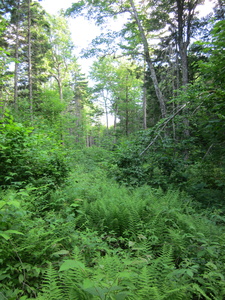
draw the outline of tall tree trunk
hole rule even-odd
[[[58,78],[58,82],[59,92],[60,100],[63,101],[63,96],[62,81],[60,77]]]
[[[182,86],[185,87],[188,83],[188,68],[187,53],[187,49],[189,42],[189,37],[187,36],[186,35],[184,31],[185,27],[184,16],[184,0],[176,0],[177,4],[178,32],[178,45],[179,53],[181,61],[182,79]],[[186,41],[185,39],[186,37]]]
[[[154,66],[150,57],[149,48],[148,42],[143,28],[139,17],[133,0],[129,0],[130,4],[132,8],[132,13],[135,20],[138,26],[142,41],[144,48],[144,53],[145,59],[151,74],[151,76],[156,94],[157,98],[159,102],[162,118],[165,118],[166,116],[166,100],[159,86]]]
[[[106,122],[106,126],[108,132],[109,126],[109,116],[107,102],[107,94],[105,97],[104,93],[104,89],[103,91],[103,96],[102,94],[104,101],[105,110]]]
[[[125,95],[126,109],[125,114],[126,112],[125,121],[125,131],[127,137],[129,134],[129,100],[128,85],[127,80],[128,82],[128,77],[126,77],[126,91]]]
[[[145,63],[144,65],[144,78],[143,82],[144,80],[143,85],[143,129],[146,130],[147,128],[147,95],[146,80],[145,67]]]
[[[146,130],[147,128],[147,90],[145,85],[143,88],[143,129]]]
[[[114,112],[114,130],[118,129],[117,128],[117,117],[118,109],[117,105],[115,105]]]
[[[57,81],[59,90],[59,96],[61,101],[63,101],[63,89],[62,82],[62,78],[60,70],[60,67],[62,63],[61,62],[57,62],[57,76],[54,76]],[[57,61],[57,58],[56,59]]]
[[[18,75],[19,61],[18,63],[19,57],[19,20],[20,4],[20,0],[17,0],[16,11],[16,20],[15,24],[16,30],[15,35],[16,40],[15,41],[15,58],[14,75],[14,105],[16,111],[18,108]]]
[[[33,0],[28,0],[28,77],[29,89],[29,93],[30,109],[31,119],[33,119],[33,93],[32,86],[33,88],[32,75],[32,53],[31,36],[31,1]]]
[[[200,1],[198,0],[188,0],[188,3],[185,2],[185,0],[176,0],[177,7],[177,11],[178,33],[178,42],[177,42],[181,61],[182,79],[182,86],[183,90],[186,90],[187,84],[189,83],[188,76],[188,57],[187,50],[190,42],[191,32],[191,22],[193,18],[195,9],[197,5]],[[189,138],[190,134],[189,127],[189,120],[185,117],[183,122],[184,126],[184,137]],[[186,159],[188,156],[188,154],[186,154]],[[187,113],[187,108],[186,111]]]

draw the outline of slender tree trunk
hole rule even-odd
[[[115,105],[114,114],[114,130],[116,130],[117,126],[117,117],[118,109],[117,105]]]
[[[187,46],[186,42],[183,42],[182,40],[180,47],[181,64],[182,74],[182,86],[185,87],[188,83],[189,82],[188,77],[188,67],[187,50]]]
[[[128,108],[129,104],[128,106],[129,102],[129,96],[127,83],[128,77],[126,77],[126,91],[125,98],[126,106],[126,110],[125,125],[125,130],[127,137],[129,134],[129,106]]]
[[[56,79],[58,84],[59,92],[59,96],[61,101],[63,101],[63,91],[62,82],[62,78],[61,74],[60,69],[61,62],[57,63],[57,76],[55,76]]]
[[[14,75],[14,106],[16,111],[18,108],[18,74],[19,62],[18,64],[19,56],[19,20],[20,4],[20,0],[17,1],[16,14],[16,25],[15,23],[16,28],[14,29],[16,29],[15,36],[16,34],[15,47],[15,58]]]
[[[29,89],[29,93],[30,109],[31,119],[33,119],[33,92],[32,87],[33,89],[32,74],[32,54],[31,37],[31,1],[33,0],[28,0],[28,77]]]
[[[151,76],[156,94],[157,98],[159,102],[162,118],[165,118],[166,116],[166,100],[160,89],[155,71],[155,69],[150,57],[149,48],[148,42],[143,28],[139,17],[133,0],[130,0],[130,2],[132,9],[132,13],[136,22],[138,26],[142,41],[144,47],[144,51],[145,59],[151,74]]]
[[[59,92],[60,100],[63,101],[63,95],[62,82],[60,77],[58,81]]]
[[[185,87],[188,83],[188,69],[187,52],[188,42],[189,38],[186,35],[184,31],[185,27],[184,18],[184,0],[177,0],[177,8],[178,28],[178,43],[179,53],[181,61],[182,79],[182,86]],[[184,39],[186,38],[187,40]]]
[[[60,68],[58,68],[57,71],[57,75],[53,75],[53,76],[56,80],[58,85],[58,90],[59,96],[61,101],[63,101],[63,92],[62,81],[60,72]]]
[[[104,93],[104,89],[103,92],[103,96],[105,109],[106,123],[107,132],[109,128],[109,118],[108,114],[107,99],[107,94],[105,97]]]
[[[145,66],[145,62],[144,64],[144,78],[143,82],[144,80],[143,85],[143,129],[146,130],[147,128],[147,94],[146,81]]]
[[[147,128],[147,90],[145,86],[143,88],[143,127],[145,131]]]
[[[190,1],[187,3],[185,3],[185,0],[176,0],[177,6],[177,10],[178,32],[178,41],[179,53],[181,61],[182,81],[182,87],[185,91],[189,82],[188,75],[188,56],[187,52],[188,46],[190,42],[191,32],[191,22],[193,18],[195,9],[197,5],[199,2],[199,0],[194,1]],[[189,122],[188,118],[184,118],[183,125],[184,123],[184,136],[185,138],[189,138],[190,134],[189,127]],[[188,158],[188,154],[186,153],[185,157]],[[186,7],[185,9],[185,5],[189,5]],[[187,107],[185,111],[186,113],[187,111]]]

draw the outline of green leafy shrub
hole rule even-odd
[[[120,146],[116,149],[113,160],[113,165],[110,170],[110,176],[114,178],[119,182],[127,186],[138,186],[142,185],[146,183],[146,171],[144,165],[146,161],[145,157],[140,156],[141,145],[135,140],[133,141],[123,141]]]
[[[13,187],[20,188],[30,183],[37,187],[44,186],[48,186],[48,188],[53,188],[64,182],[69,170],[65,159],[65,155],[62,150],[59,144],[58,144],[51,138],[45,134],[35,133],[33,128],[25,128],[22,124],[14,122],[11,116],[7,115],[2,121],[0,125],[0,136],[1,140],[0,149],[0,166],[1,170],[0,179],[0,185],[4,187]]]
[[[179,189],[186,192],[199,202],[206,207],[209,206],[221,207],[223,205],[225,188],[224,175],[224,166],[223,159],[219,160],[215,155],[210,154],[206,155],[201,146],[196,146],[197,141],[193,138],[185,142],[177,144],[173,140],[166,139],[159,141],[149,150],[146,153],[142,154],[143,149],[145,149],[146,142],[146,133],[139,134],[141,135],[131,142],[122,143],[114,153],[113,164],[109,171],[111,177],[115,178],[119,183],[131,187],[141,186],[146,184],[154,188],[161,188],[165,191],[172,189]],[[189,155],[188,159],[184,159],[184,148],[187,142],[190,145],[193,141],[192,150]],[[147,135],[148,139],[151,137]],[[149,134],[151,135],[151,130]]]
[[[204,162],[204,161],[192,165],[186,170],[186,174],[188,179],[187,183],[185,187],[186,191],[202,204],[203,207],[223,207],[225,191],[225,179],[224,181],[225,173],[225,169],[222,165],[218,166],[209,161]]]

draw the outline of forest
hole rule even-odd
[[[43,8],[40,0],[0,0],[0,293],[0,300],[98,300],[225,300],[225,157],[225,0],[214,0],[211,13],[203,17],[199,13],[205,0],[75,0],[71,6],[55,15],[47,13]],[[73,53],[76,46],[72,39],[68,19],[82,17],[95,23],[103,31],[82,52],[82,58],[92,58],[93,62],[88,74],[83,73],[78,57]],[[122,17],[121,30],[114,30],[111,22],[120,22]]]

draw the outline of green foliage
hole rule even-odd
[[[39,113],[45,118],[52,122],[56,121],[60,114],[65,108],[65,103],[62,103],[60,100],[58,93],[54,90],[46,90],[40,94],[40,98],[41,102],[39,105],[40,107],[40,111]]]
[[[28,128],[19,123],[14,122],[8,114],[4,119],[2,119],[0,130],[1,143],[0,156],[0,169],[1,167],[0,184],[4,187],[8,187],[10,186],[18,188],[24,187],[27,184],[33,183],[37,188],[45,185],[49,188],[53,188],[62,183],[68,174],[68,168],[65,161],[64,154],[59,144],[45,134],[36,134],[33,132],[33,128]]]
[[[180,287],[172,289],[169,278],[167,279],[168,274],[173,270],[173,263],[167,248],[162,255],[155,260],[153,264],[149,264],[147,260],[143,260],[135,258],[129,260],[126,258],[122,259],[117,256],[107,255],[99,259],[94,268],[87,268],[84,264],[79,261],[73,260],[66,260],[57,274],[50,265],[45,278],[45,292],[37,299],[64,299],[126,299],[145,299],[150,296],[154,300],[163,299],[189,299],[185,293],[187,286]],[[161,284],[165,279],[165,285]],[[175,281],[174,287],[177,285]]]
[[[111,179],[106,178],[105,165],[101,162],[108,157],[106,152],[100,149],[90,153],[90,149],[85,151],[85,156],[81,153],[77,153],[75,170],[68,180],[67,185],[52,192],[46,209],[38,203],[32,187],[15,191],[2,191],[0,218],[1,233],[8,234],[9,238],[0,237],[2,241],[1,248],[0,272],[2,297],[10,299],[106,299],[110,300],[123,299],[168,299],[223,299],[225,290],[223,279],[225,261],[224,250],[224,220],[222,211],[198,212],[187,195],[170,190],[166,193],[158,189],[153,189],[146,185],[131,189],[120,186]],[[83,159],[84,165],[80,165]],[[79,167],[77,161],[81,161]]]
[[[140,128],[140,116],[143,114],[140,110],[140,101],[142,89],[141,90],[142,81],[140,78],[138,67],[134,65],[125,59],[121,60],[108,56],[94,63],[91,72],[91,78],[96,81],[93,91],[96,98],[101,101],[105,111],[106,118],[109,118],[109,112],[117,116],[119,131],[124,133],[124,135],[128,135]]]

